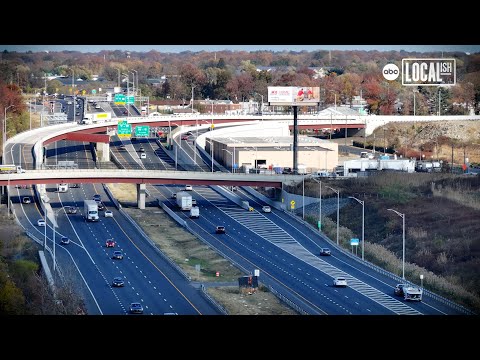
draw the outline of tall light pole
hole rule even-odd
[[[120,70],[121,69],[117,68],[118,76],[118,87],[120,87]]]
[[[6,136],[7,128],[6,121],[7,123],[7,110],[10,108],[16,106],[12,104],[13,105],[10,105],[4,109],[4,115],[3,140],[2,146],[3,146],[2,154],[3,164],[5,164],[6,157],[5,150],[5,146],[7,138]]]
[[[364,201],[361,200],[352,196],[349,196],[349,198],[351,198],[355,200],[361,204],[362,206],[362,260],[364,260],[364,217]]]
[[[214,172],[214,168],[213,151],[213,141],[208,139],[205,139],[205,141],[209,142],[210,146],[211,160],[211,171],[212,173]]]
[[[196,144],[198,137],[198,118],[197,116],[195,120],[196,124],[196,136],[194,145],[193,149],[194,153],[194,158],[195,168],[196,166]],[[193,114],[193,106],[194,92],[195,84],[194,86],[192,82],[192,116]]]
[[[405,279],[405,214],[403,213],[401,213],[393,209],[387,209],[388,211],[392,211],[402,218],[403,222],[403,234],[402,236],[403,240],[403,244],[402,249],[403,247],[402,266],[402,279],[406,280]]]
[[[423,281],[424,275],[422,274],[420,274],[421,285],[422,291],[423,289]]]
[[[325,186],[335,192],[337,195],[337,230],[336,237],[337,245],[339,245],[339,190],[334,189],[329,186]]]
[[[322,217],[322,181],[312,178],[312,179],[318,183],[319,183],[319,220],[318,225],[319,231],[321,231]]]
[[[305,220],[305,206],[304,202],[305,192],[305,174],[302,178],[302,219]]]
[[[226,149],[222,149],[222,151],[225,151],[230,154],[232,159],[232,163],[231,168],[232,168],[231,172],[233,173],[233,152],[230,151]]]

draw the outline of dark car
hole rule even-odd
[[[124,145],[120,145],[119,148],[119,150],[123,150],[122,151],[126,150],[126,146]]]
[[[318,253],[322,256],[330,256],[331,254],[331,252],[329,248],[320,248],[320,253]]]
[[[98,211],[104,211],[105,209],[105,205],[101,202],[99,202],[98,205]]]
[[[143,146],[142,146],[139,148],[139,152],[145,152],[145,150]]]
[[[70,239],[67,237],[66,236],[62,236],[60,243],[64,245],[70,244]]]
[[[128,111],[127,110],[123,110],[123,114],[126,115],[128,114]]]
[[[96,193],[93,197],[93,201],[94,199],[97,203],[100,202],[101,202],[101,195],[97,194]]]
[[[181,140],[188,140],[188,135],[183,135],[181,138]]]
[[[112,287],[124,287],[125,283],[124,285],[124,280],[120,277],[115,277],[112,282]]]
[[[404,284],[397,284],[394,291],[394,294],[398,296],[404,296],[403,286],[404,288],[405,284]]]
[[[293,172],[292,168],[288,167],[284,167],[286,168],[283,168],[282,174],[293,174]]]
[[[131,303],[129,309],[130,313],[135,314],[143,314],[143,307],[140,303],[136,302],[132,302],[134,303]]]
[[[113,252],[112,259],[116,259],[121,260],[123,259],[123,255],[122,251],[121,251],[118,250]]]
[[[225,227],[223,226],[217,226],[216,229],[216,234],[225,234],[226,232]]]
[[[106,241],[106,246],[107,248],[109,247],[113,247],[111,248],[115,247],[116,244],[114,240],[113,239],[109,239],[107,240]]]
[[[30,204],[31,202],[31,198],[27,196],[26,196],[22,198],[22,203],[26,204]]]

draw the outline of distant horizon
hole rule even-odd
[[[249,52],[258,51],[272,51],[276,52],[289,51],[307,51],[309,52],[323,50],[356,51],[399,51],[403,50],[409,52],[455,52],[476,53],[480,53],[480,45],[215,45],[172,45],[167,45],[0,45],[0,51],[18,52],[23,53],[28,51],[37,52],[45,52],[78,51],[84,53],[97,53],[101,51],[113,51],[117,50],[122,51],[147,52],[153,50],[163,53],[178,53],[188,51],[197,52],[204,51],[208,52],[223,51],[245,51]]]

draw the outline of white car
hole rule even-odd
[[[31,201],[30,197],[26,196],[22,198],[22,202],[25,204],[30,204],[31,202]]]
[[[185,185],[185,189],[183,190],[188,191],[193,191],[193,187],[190,185]]]
[[[146,153],[141,153],[140,156],[141,159],[146,159]]]
[[[333,281],[333,285],[336,287],[347,287],[347,280],[343,277],[335,277]]]
[[[262,209],[263,212],[266,213],[270,213],[271,211],[271,207],[269,206],[263,206]]]
[[[104,217],[112,217],[113,219],[113,212],[110,210],[106,210],[104,214]]]
[[[44,219],[38,219],[37,222],[37,226],[44,227],[46,226],[46,223]]]

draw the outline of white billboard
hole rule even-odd
[[[268,103],[271,105],[304,106],[316,106],[320,101],[320,87],[268,87]]]

